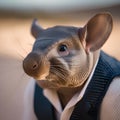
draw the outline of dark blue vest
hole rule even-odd
[[[99,60],[92,78],[88,86],[82,99],[76,104],[74,109],[70,118],[70,120],[97,120],[99,109],[102,101],[104,97],[111,82],[115,77],[120,76],[120,62],[101,51]],[[54,112],[54,108],[48,100],[43,96],[42,90],[36,83],[35,87],[34,102],[34,111],[38,119],[39,120],[56,120]]]

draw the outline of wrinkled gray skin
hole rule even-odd
[[[87,80],[96,61],[99,56],[99,53],[100,49],[106,41],[110,34],[112,30],[113,23],[111,15],[108,13],[99,13],[91,18],[88,22],[84,27],[59,26],[52,27],[47,29],[42,28],[38,25],[36,20],[34,20],[32,25],[31,32],[35,39],[36,39],[32,50],[24,60],[23,63],[23,67],[25,72],[30,76],[34,78],[35,78],[36,82],[44,89],[46,88],[53,89],[57,91],[60,99],[63,106],[65,106],[67,103],[75,93],[81,90]]]

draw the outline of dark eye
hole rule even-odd
[[[65,52],[67,50],[67,46],[66,45],[63,45],[59,46],[59,51],[61,52]]]
[[[69,51],[67,46],[65,45],[60,45],[58,48],[58,52],[60,55],[61,56],[65,56],[69,54]]]

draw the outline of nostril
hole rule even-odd
[[[38,63],[36,62],[34,62],[32,66],[32,69],[35,70],[38,68]]]

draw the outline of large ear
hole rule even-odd
[[[37,20],[38,19],[34,19],[32,23],[31,29],[31,33],[36,39],[38,37],[40,32],[43,31],[43,28],[38,25]]]
[[[100,49],[104,43],[105,43],[109,36],[112,30],[113,24],[112,16],[108,13],[100,13],[91,18],[88,22],[84,27],[83,29],[84,35],[84,41],[83,39],[84,43],[86,52],[93,51]]]

